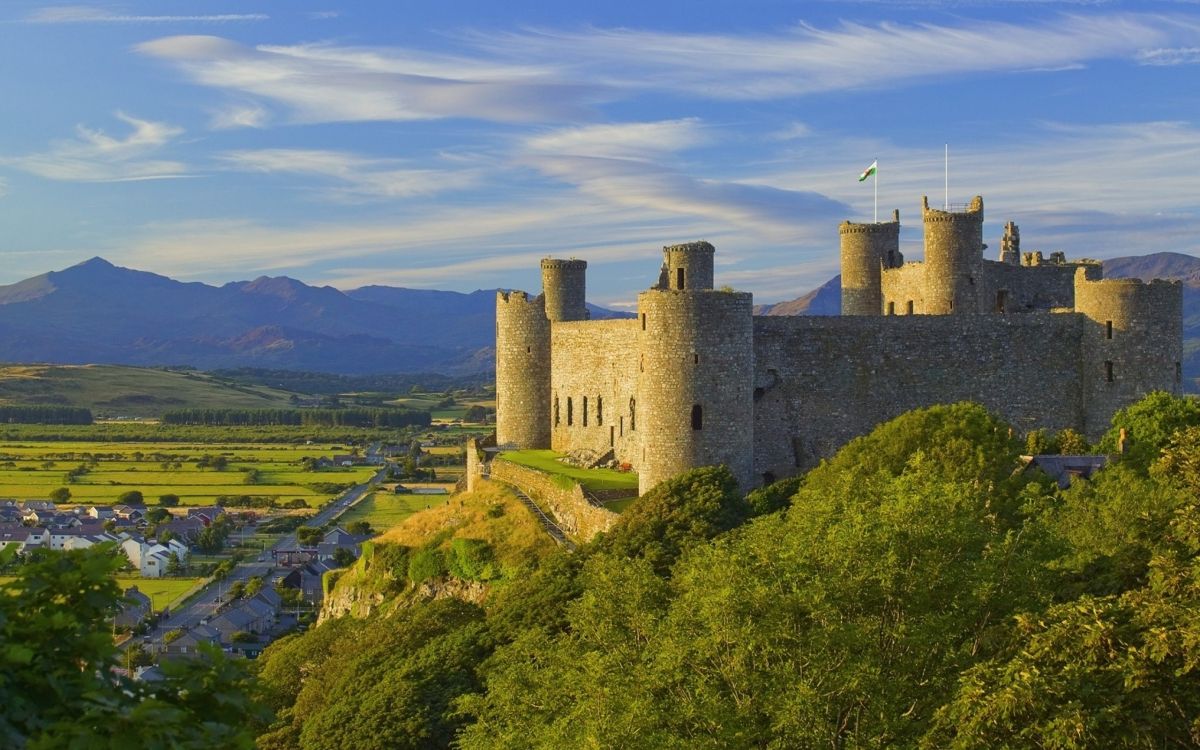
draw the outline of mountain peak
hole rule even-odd
[[[113,264],[100,256],[94,256],[94,257],[70,267],[65,270],[76,269],[113,269],[117,267]]]

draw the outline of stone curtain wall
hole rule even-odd
[[[638,320],[623,320],[553,323],[551,334],[551,448],[559,453],[584,448],[603,454],[612,447],[618,460],[637,466],[640,456],[638,434],[629,426],[629,402],[636,398],[638,366],[636,346]],[[567,417],[567,398],[571,400],[572,419],[569,425]],[[554,401],[558,402],[558,421],[554,420]],[[588,403],[586,425],[584,418],[584,398]]]
[[[913,314],[923,314],[925,309],[924,296],[925,274],[924,265],[919,262],[911,262],[893,269],[884,269],[882,274],[883,314],[904,315],[908,314],[908,302],[913,301]]]
[[[754,322],[757,397],[754,404],[755,468],[760,477],[768,472],[779,478],[810,467],[851,439],[872,430],[878,424],[914,408],[966,400],[978,401],[1023,430],[1035,427],[1083,429],[1084,425],[1080,364],[1080,339],[1085,317],[1073,314],[1032,313],[1012,316],[924,316],[871,319],[831,317],[755,317]]]
[[[578,542],[586,542],[599,533],[607,530],[618,520],[619,515],[589,502],[579,484],[562,475],[553,475],[506,461],[502,453],[491,462],[490,477],[512,484],[531,496],[553,515],[561,529]]]

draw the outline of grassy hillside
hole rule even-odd
[[[43,365],[0,365],[0,404],[50,404],[87,407],[98,417],[154,417],[169,409],[190,407],[201,408],[287,408],[292,394],[262,386],[237,384],[217,379],[205,373],[104,365],[62,366]]]

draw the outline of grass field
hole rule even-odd
[[[124,576],[119,576],[115,579],[123,591],[132,586],[137,586],[138,590],[151,598],[152,607],[155,612],[167,607],[172,607],[196,586],[203,579],[182,577],[178,578],[147,578]],[[0,586],[15,579],[11,576],[0,576]]]
[[[594,490],[619,489],[638,489],[638,475],[632,472],[622,472],[611,469],[583,469],[569,466],[558,461],[561,455],[549,450],[523,450],[521,451],[507,451],[502,454],[502,459],[521,465],[540,470],[548,473],[566,476],[578,481],[586,488]]]
[[[389,492],[375,492],[351,509],[339,519],[338,524],[343,528],[357,521],[364,520],[368,521],[376,532],[382,533],[396,526],[416,512],[446,503],[447,495],[416,495],[406,494],[396,495]]]
[[[178,494],[182,505],[212,505],[220,495],[247,495],[277,498],[281,502],[298,498],[315,508],[333,496],[322,484],[358,484],[373,475],[375,468],[365,467],[304,471],[300,460],[345,452],[344,446],[318,445],[247,445],[243,444],[34,442],[24,441],[13,443],[0,441],[0,498],[46,499],[52,491],[63,486],[70,491],[70,502],[112,504],[126,491],[139,490],[150,505],[162,494]],[[223,456],[229,464],[222,471],[200,468],[198,463],[204,456]],[[88,471],[71,481],[68,472],[90,461]]]
[[[167,410],[186,407],[241,408],[289,408],[290,393],[261,386],[243,385],[217,379],[205,373],[104,365],[64,366],[32,365],[0,366],[0,403],[27,404],[51,404],[91,408],[95,416],[155,417]]]

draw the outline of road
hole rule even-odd
[[[214,615],[224,594],[235,581],[245,582],[256,576],[266,576],[274,567],[273,559],[269,552],[275,550],[294,549],[298,546],[296,536],[294,531],[280,538],[260,556],[238,564],[226,579],[211,583],[191,599],[187,606],[174,612],[143,638],[143,643],[147,637],[157,648],[166,632],[180,628],[189,628]],[[375,485],[385,478],[388,466],[384,466],[367,481],[352,488],[327,505],[308,521],[307,525],[320,527],[336,519],[363,499]]]

